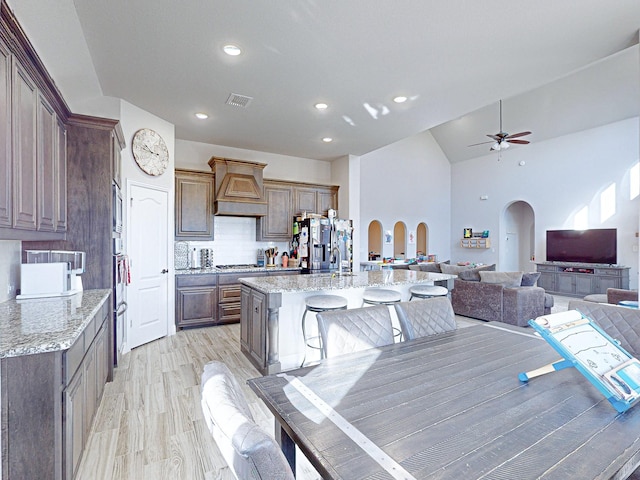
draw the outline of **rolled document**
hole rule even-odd
[[[570,322],[574,322],[582,319],[583,317],[579,311],[575,310],[569,310],[571,311],[562,312],[541,316],[536,318],[535,321],[538,325],[548,328],[553,328],[566,323]]]

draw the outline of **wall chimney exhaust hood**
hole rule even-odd
[[[266,164],[224,158],[212,157],[208,163],[215,175],[214,215],[261,217],[267,214],[267,203],[264,198],[263,187],[263,170]]]

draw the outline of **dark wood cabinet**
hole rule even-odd
[[[267,203],[267,215],[257,220],[257,239],[265,241],[291,241],[292,231],[293,216],[308,213],[318,213],[327,215],[329,209],[338,209],[338,186],[327,186],[296,182],[264,179],[264,192]]]
[[[208,326],[216,324],[218,303],[217,300],[218,291],[217,287],[218,279],[218,275],[214,273],[210,274],[198,274],[176,275],[176,304],[175,308],[176,326],[179,329],[187,327],[202,326]]]
[[[4,227],[8,228],[12,227],[12,170],[11,125],[11,55],[5,43],[0,40],[0,227]]]
[[[257,220],[257,239],[262,240],[272,241],[279,240],[290,240],[292,236],[292,218],[293,214],[292,207],[293,193],[290,183],[268,180],[264,180],[264,197],[267,204],[267,215]]]
[[[56,192],[54,196],[55,206],[55,232],[66,232],[67,228],[67,137],[65,124],[59,119],[57,119],[56,126],[56,143],[55,141],[56,157],[55,161],[56,169],[55,177],[56,187]]]
[[[42,95],[38,94],[37,125],[36,131],[37,135],[36,153],[37,161],[36,191],[37,207],[37,230],[44,231],[55,231],[55,217],[58,215],[56,197],[58,187],[57,183],[56,146],[57,137],[56,133],[57,119],[52,107]]]
[[[36,230],[37,221],[36,196],[37,161],[36,149],[36,127],[38,96],[35,83],[24,69],[17,61],[13,61],[12,94],[13,178],[13,227],[19,229]]]
[[[175,240],[213,240],[213,209],[214,177],[212,173],[183,170],[175,170]]]
[[[227,273],[219,273],[218,278],[218,316],[216,324],[239,323],[241,316],[241,284],[238,279],[242,278],[266,276],[272,274],[279,274],[275,272],[259,271],[261,272]]]

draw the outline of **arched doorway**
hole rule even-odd
[[[407,247],[406,236],[406,226],[404,222],[398,221],[394,226],[394,236],[393,240],[394,248],[394,258],[404,259],[405,257]]]
[[[530,263],[535,251],[535,217],[533,209],[530,204],[524,201],[515,201],[507,206],[504,212],[502,222],[504,235],[501,235],[500,244],[500,270],[505,271],[522,271],[526,272],[534,269]]]
[[[368,231],[368,260],[376,260],[380,259],[382,254],[383,236],[382,224],[378,220],[374,220],[369,224]]]
[[[418,224],[416,231],[416,256],[418,257],[422,255],[426,257],[429,253],[428,242],[428,228],[426,223],[422,222]]]

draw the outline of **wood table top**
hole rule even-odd
[[[557,353],[531,330],[491,323],[326,360],[317,365],[275,375],[249,380],[250,387],[263,399],[287,434],[325,479],[437,478],[442,479],[593,479],[627,478],[640,462],[640,411],[637,406],[620,415],[574,367],[537,377],[525,385],[518,380],[518,373],[532,370],[559,359]]]

